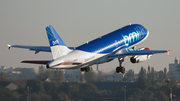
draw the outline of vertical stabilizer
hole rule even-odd
[[[46,26],[46,30],[50,46],[53,58],[54,59],[55,59],[64,55],[68,54],[68,53],[72,51],[68,48],[60,37],[52,26],[51,25],[47,27]]]

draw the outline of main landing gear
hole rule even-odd
[[[121,66],[121,65],[124,60],[124,58],[118,58],[119,63],[119,67],[116,68],[116,72],[118,73],[122,72],[120,73],[125,73],[125,68]]]
[[[81,68],[82,73],[84,71],[89,72],[90,71],[90,67],[83,67],[85,68]]]

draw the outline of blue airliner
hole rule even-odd
[[[126,69],[122,66],[122,62],[123,62],[125,57],[130,57],[130,61],[133,63],[138,63],[146,60],[150,58],[153,54],[162,53],[168,53],[169,55],[170,50],[151,50],[148,48],[142,48],[136,49],[135,47],[146,39],[148,38],[149,32],[146,28],[139,24],[131,24],[117,30],[93,40],[85,43],[77,47],[67,47],[63,41],[52,26],[51,25],[47,27],[46,28],[47,35],[49,40],[50,47],[42,46],[32,46],[14,45],[10,45],[8,44],[9,49],[12,47],[19,48],[23,48],[28,49],[32,51],[35,51],[35,54],[41,52],[39,51],[48,52],[52,52],[53,59],[48,61],[22,61],[22,63],[44,64],[47,68],[56,69],[75,69],[80,68],[82,72],[83,71],[89,72],[88,71],[90,70],[90,66],[94,65],[95,64],[99,64],[111,61],[116,58],[119,60],[119,65],[116,69],[117,74],[118,73],[124,73]]]

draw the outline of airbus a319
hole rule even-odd
[[[75,69],[80,68],[82,72],[83,71],[89,72],[91,66],[95,64],[100,64],[112,61],[112,60],[117,58],[119,61],[119,65],[116,69],[117,74],[118,73],[124,73],[125,69],[122,65],[122,63],[126,57],[130,57],[130,61],[133,63],[138,63],[147,60],[154,54],[164,53],[168,53],[169,55],[170,50],[151,50],[148,48],[142,48],[136,49],[135,47],[139,44],[146,40],[149,35],[149,31],[143,26],[139,24],[131,24],[117,30],[93,40],[76,47],[67,47],[63,41],[52,26],[51,25],[47,27],[46,26],[46,30],[49,41],[50,46],[35,46],[13,45],[8,45],[9,50],[11,47],[28,49],[32,51],[35,51],[35,54],[41,52],[39,51],[46,52],[51,52],[53,57],[53,59],[48,61],[38,60],[39,61],[34,60],[22,61],[22,63],[26,63],[41,64],[46,65],[47,68],[54,69]]]

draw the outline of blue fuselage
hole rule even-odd
[[[110,33],[100,37],[96,39],[86,43],[77,47],[76,46],[76,50],[79,50],[92,53],[102,54],[106,54],[111,52],[117,48],[121,46],[126,45],[129,47],[130,47],[137,44],[143,40],[148,34],[148,30],[143,27],[142,25],[138,24],[131,24],[133,25],[128,25],[124,27]]]
[[[127,47],[131,47],[135,46],[146,39],[148,35],[148,30],[147,30],[141,25],[137,24],[133,24],[124,27],[105,35],[100,37],[96,39],[79,46],[74,50],[68,54],[64,56],[58,58],[54,60],[48,64],[48,67],[59,68],[82,68],[90,66],[94,64],[98,64],[111,61],[113,59],[108,59],[108,57],[112,54],[110,53],[115,53],[115,51],[118,51],[121,47],[125,46]]]

